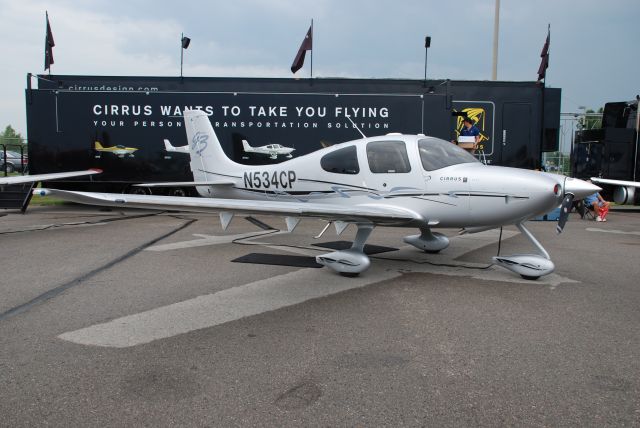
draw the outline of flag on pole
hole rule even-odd
[[[292,73],[296,73],[304,64],[305,56],[307,50],[312,50],[312,34],[313,36],[312,26],[311,26],[306,34],[304,39],[301,44],[296,56],[291,67]]]
[[[45,56],[44,69],[50,71],[50,66],[54,63],[53,52],[53,48],[55,45],[54,39],[52,33],[51,28],[48,17],[48,12],[46,12],[46,27],[45,50]]]
[[[189,37],[183,36],[181,40],[181,45],[183,49],[187,49],[189,47],[191,40]]]
[[[548,67],[549,63],[549,58],[550,36],[550,24],[548,27],[548,34],[540,55],[541,57],[541,62],[538,71],[538,82],[539,82],[546,77],[546,71]]]

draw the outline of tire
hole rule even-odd
[[[185,189],[181,188],[174,188],[170,190],[170,196],[180,197],[184,197],[188,196],[187,190],[186,192]]]
[[[11,163],[7,163],[6,166],[6,172],[8,173],[12,173],[15,171],[15,167]],[[4,172],[5,168],[5,165],[2,165],[2,167],[1,171]]]
[[[136,195],[149,195],[150,193],[148,189],[143,187],[132,186],[128,188],[126,193]]]
[[[340,272],[339,274],[344,277],[350,278],[354,278],[359,276],[359,273],[352,273],[344,272]]]

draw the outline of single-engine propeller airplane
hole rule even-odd
[[[175,147],[165,140],[167,151],[189,152],[195,187],[204,198],[78,192],[44,189],[42,193],[85,204],[149,208],[180,209],[198,212],[219,212],[222,225],[225,230],[235,214],[262,214],[284,216],[289,231],[294,230],[301,218],[307,217],[324,219],[335,224],[338,235],[351,223],[358,228],[351,248],[317,256],[316,261],[348,277],[362,273],[370,266],[370,260],[362,249],[375,226],[414,227],[421,233],[403,238],[405,242],[425,252],[438,252],[448,247],[450,241],[444,234],[433,232],[433,228],[461,228],[467,234],[515,224],[539,253],[493,257],[496,263],[530,280],[553,272],[555,268],[550,256],[524,225],[525,220],[545,213],[562,204],[562,211],[557,228],[560,233],[566,223],[573,198],[580,199],[599,190],[597,186],[580,180],[535,171],[484,165],[464,150],[446,141],[423,135],[390,134],[337,144],[275,165],[247,166],[233,162],[225,154],[206,114],[198,110],[184,110],[184,118],[189,146]]]
[[[286,155],[287,158],[292,158],[292,152],[296,150],[293,148],[283,146],[279,144],[270,144],[258,147],[254,147],[250,146],[247,140],[242,140],[243,148],[246,153],[255,153],[259,154],[268,155],[272,159],[276,159],[280,155]]]
[[[127,155],[133,157],[133,153],[139,149],[132,147],[126,147],[122,145],[118,145],[109,147],[104,147],[99,141],[95,141],[94,145],[94,149],[99,152],[112,153],[121,158]]]

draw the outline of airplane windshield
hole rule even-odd
[[[476,158],[465,150],[452,143],[436,138],[427,138],[419,140],[418,144],[420,156],[423,167],[426,171],[431,171],[458,164],[465,163],[475,163],[479,162]]]

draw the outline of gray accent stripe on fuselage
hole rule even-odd
[[[215,172],[208,171],[200,169],[197,171],[200,172],[207,174],[218,175],[224,177],[239,179],[242,179],[242,177],[240,176],[229,175]]]

